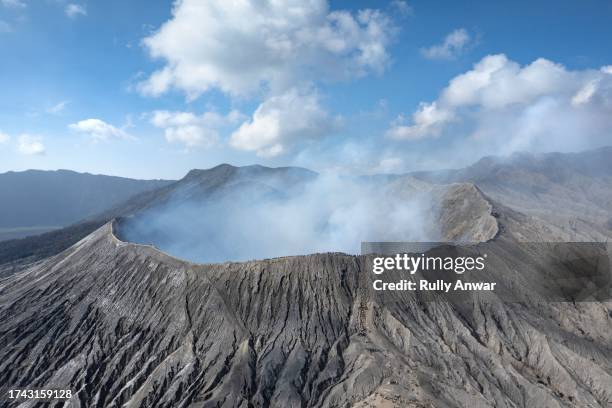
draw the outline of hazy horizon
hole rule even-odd
[[[136,180],[159,180],[176,181],[185,177],[190,171],[197,170],[208,170],[225,165],[238,168],[256,166],[260,166],[273,169],[287,167],[300,168],[313,171],[319,174],[328,174],[326,175],[339,174],[331,170],[320,172],[304,166],[282,165],[267,165],[260,162],[256,162],[240,165],[235,163],[221,162],[207,167],[196,167],[186,170],[182,176],[175,178],[142,178],[134,177],[128,174],[94,173],[87,171],[82,171],[66,168],[29,168],[22,170],[7,170],[0,173],[0,175],[10,173],[22,173],[30,171],[53,172],[65,171],[96,176],[108,176],[113,177],[128,178]],[[524,151],[517,151],[504,155],[486,155],[476,159],[462,167],[444,167],[427,169],[409,170],[404,172],[390,173],[381,172],[379,173],[356,173],[354,174],[340,173],[340,175],[347,176],[366,176],[389,175],[403,175],[421,171],[428,172],[460,170],[475,164],[479,161],[485,158],[494,158],[503,161],[519,155],[528,154],[539,155],[573,153],[583,153],[596,150],[612,148],[612,144],[589,149],[571,152],[548,151],[535,153]]]

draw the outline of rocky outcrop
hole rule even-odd
[[[387,185],[388,195],[408,201],[417,199],[425,203],[421,215],[436,231],[428,235],[438,236],[438,241],[465,242],[484,242],[494,238],[498,232],[498,224],[495,217],[494,205],[474,184],[470,183],[433,184],[421,181],[411,176],[403,176]]]

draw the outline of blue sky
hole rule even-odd
[[[485,154],[507,154],[517,150],[546,151],[572,151],[612,144],[612,3],[608,1],[476,2],[430,1],[288,1],[276,3],[185,0],[181,2],[120,1],[0,0],[0,171],[61,168],[141,178],[179,178],[192,168],[207,168],[226,161],[234,164],[299,165],[319,170],[352,173],[402,172],[416,169],[456,167],[469,164]]]

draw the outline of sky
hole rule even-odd
[[[224,162],[236,165],[301,166],[319,171],[346,174],[400,173],[416,170],[464,167],[486,155],[507,155],[517,151],[578,151],[612,144],[612,1],[434,1],[220,0],[144,1],[0,0],[0,172],[30,169],[62,169],[139,178],[181,178],[192,168],[208,168]]]

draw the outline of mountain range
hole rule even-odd
[[[195,263],[158,249],[164,238],[164,229],[155,229],[140,242],[127,239],[131,226],[161,217],[171,208],[218,203],[254,208],[258,201],[291,204],[323,176],[304,169],[220,166],[206,170],[195,170],[179,181],[137,195],[72,227],[31,238],[0,243],[0,384],[16,388],[70,388],[76,395],[72,406],[217,407],[535,407],[609,407],[612,401],[612,301],[552,302],[539,297],[534,288],[547,287],[553,282],[541,267],[542,252],[526,250],[522,242],[608,241],[612,235],[610,203],[612,148],[574,154],[517,155],[507,158],[485,158],[467,169],[368,179],[378,194],[376,206],[390,200],[402,204],[421,203],[418,214],[432,224],[440,241],[489,244],[498,259],[485,277],[502,282],[512,302],[505,301],[500,294],[471,294],[463,299],[372,291],[372,275],[366,272],[369,256],[328,251],[298,256],[284,256],[240,262]],[[257,224],[260,232],[233,240],[237,247],[246,239],[261,240],[267,224]],[[275,207],[274,217],[283,217],[281,207]],[[196,217],[218,217],[218,213],[203,213]],[[202,225],[190,214],[194,229]],[[343,223],[352,222],[354,213],[342,219]],[[293,220],[282,218],[289,228]],[[359,194],[350,200],[362,202]],[[331,217],[321,230],[327,231]]]
[[[99,213],[124,201],[134,195],[145,191],[157,189],[171,182],[163,180],[137,180],[125,178],[74,172],[66,170],[49,171],[29,170],[21,172],[9,172],[0,174],[0,189],[2,196],[0,203],[0,241],[32,235],[67,226]]]

